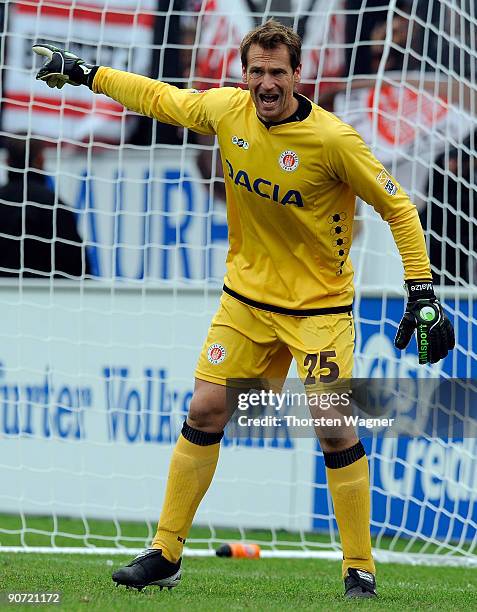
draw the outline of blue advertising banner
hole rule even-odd
[[[370,463],[372,494],[372,514],[371,529],[373,533],[411,537],[415,534],[440,541],[469,540],[477,536],[477,439],[476,434],[464,435],[462,421],[458,427],[451,416],[442,411],[439,415],[437,437],[432,437],[430,418],[424,425],[420,435],[375,436],[362,438]],[[477,312],[477,302],[466,296],[444,300],[447,311],[454,322],[456,334],[456,349],[440,364],[426,368],[418,366],[415,341],[403,355],[393,347],[393,340],[404,306],[404,300],[397,298],[363,298],[357,302],[356,314],[360,321],[357,343],[357,368],[360,377],[438,377],[437,382],[449,378],[471,379],[476,377],[475,347],[477,343],[477,328],[474,324]],[[325,467],[321,456],[317,456],[315,467],[315,491],[313,501],[313,529],[327,531],[329,526]],[[413,401],[404,416],[408,420],[410,433],[420,408]],[[455,400],[455,405],[464,406],[464,399],[474,407],[477,403],[477,392]]]

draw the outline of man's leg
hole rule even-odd
[[[226,387],[197,379],[188,417],[173,453],[170,465],[166,491],[163,507],[156,534],[151,548],[162,549],[164,557],[175,564],[180,559],[183,547],[198,506],[208,489],[214,475],[219,455],[220,440],[229,417],[226,410]]]
[[[323,451],[328,484],[333,501],[333,505],[340,535],[343,553],[342,569],[344,578],[348,577],[350,568],[375,575],[376,571],[371,550],[370,525],[370,489],[368,463],[363,446],[355,435],[341,439],[320,437],[320,444]],[[367,576],[363,573],[360,578],[366,580]]]
[[[116,583],[140,589],[151,584],[171,588],[179,582],[181,575],[181,560],[182,550],[198,506],[208,489],[213,477],[218,460],[220,443],[224,428],[231,415],[226,411],[226,390],[225,386],[196,379],[196,384],[187,419],[174,449],[171,461],[163,507],[152,547],[134,559],[129,565],[114,572],[113,579]]]
[[[343,424],[335,430],[327,427],[317,427],[316,432],[324,454],[328,484],[332,498],[343,550],[343,573],[347,597],[372,596],[375,591],[375,568],[371,552],[370,527],[370,491],[368,465],[364,450],[353,429],[343,422],[343,415],[349,413],[350,405],[348,401],[339,407],[319,408],[320,403],[308,401],[313,418],[324,417],[335,419]],[[354,328],[352,313],[346,313],[300,318],[273,315],[279,329],[279,338],[287,344],[297,362],[298,372],[306,387],[308,395],[315,395],[347,392],[353,368]]]
[[[376,597],[375,566],[371,549],[370,524],[370,488],[368,463],[364,448],[351,425],[347,425],[343,417],[351,413],[351,406],[347,401],[343,406],[327,408],[325,416],[342,425],[330,427],[317,427],[316,431],[323,452],[329,491],[333,501],[334,511],[339,530],[343,554],[342,573],[345,584],[345,595],[349,598]],[[338,380],[337,386],[343,386]]]

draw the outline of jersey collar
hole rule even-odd
[[[298,101],[298,107],[296,111],[289,117],[278,122],[267,122],[262,119],[257,115],[258,118],[263,125],[268,129],[272,127],[281,125],[286,124],[291,122],[302,121],[310,115],[312,108],[311,102],[306,98],[300,94],[294,92],[294,96]]]

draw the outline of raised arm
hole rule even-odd
[[[37,79],[43,80],[51,87],[61,88],[66,84],[75,86],[86,85],[94,92],[104,94],[137,113],[154,118],[165,123],[186,127],[203,134],[215,134],[219,108],[224,108],[223,92],[217,89],[199,94],[196,90],[183,90],[168,84],[139,75],[106,67],[88,65],[76,55],[49,45],[34,45],[34,52],[46,58],[46,62],[37,74]]]

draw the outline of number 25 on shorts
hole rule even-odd
[[[319,382],[326,383],[330,383],[336,381],[339,376],[339,365],[331,359],[336,357],[336,351],[332,350],[329,351],[323,351],[318,354],[307,354],[304,360],[304,366],[308,371],[304,383],[306,385],[311,385],[316,384],[316,378],[314,372],[319,360],[319,371],[328,370],[328,374],[319,374]]]

